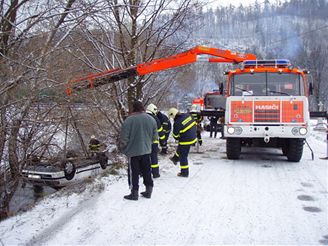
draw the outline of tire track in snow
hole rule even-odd
[[[90,208],[95,206],[96,203],[95,203],[94,199],[98,199],[100,195],[100,193],[95,196],[92,197],[87,200],[85,200],[81,203],[80,203],[78,207],[71,208],[70,211],[69,211],[64,214],[54,222],[48,227],[46,228],[36,236],[35,236],[25,244],[30,245],[38,245],[43,244],[50,240],[51,240],[52,237],[56,236],[56,234],[64,229],[66,224],[70,223],[72,219],[73,218],[80,214],[84,212],[85,209],[90,209]]]

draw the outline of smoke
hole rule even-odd
[[[300,34],[297,30],[298,25],[296,24],[290,25],[286,25],[286,23],[292,23],[292,20],[287,17],[277,16],[274,21],[267,24],[270,28],[265,29],[267,38],[266,45],[264,51],[266,55],[265,59],[282,58],[286,58],[292,60],[297,56],[304,46],[303,40]]]

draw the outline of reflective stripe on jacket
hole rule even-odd
[[[171,130],[171,123],[169,119],[166,115],[159,111],[157,114],[157,116],[163,128],[164,134],[169,133]]]
[[[178,140],[180,145],[191,145],[197,142],[196,133],[196,123],[193,119],[191,115],[186,113],[187,114],[177,114],[174,120],[173,131],[173,137],[177,140]]]
[[[158,143],[165,140],[165,134],[163,130],[163,128],[160,122],[160,121],[157,116],[153,115],[154,114],[146,113],[152,116],[155,120],[157,125],[157,129],[159,140],[159,141],[157,140],[152,143]]]

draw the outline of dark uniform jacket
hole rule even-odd
[[[90,139],[89,146],[90,151],[95,152],[99,151],[99,150],[101,146],[100,141],[96,139]]]
[[[196,133],[196,122],[195,122],[190,114],[177,114],[175,118],[174,117],[173,133],[173,137],[177,140],[178,140],[180,145],[191,145],[197,142]]]
[[[211,125],[215,126],[216,125],[218,124],[218,117],[216,116],[212,116],[211,118],[210,116],[210,121]]]
[[[191,112],[191,115],[194,121],[196,122],[197,126],[197,130],[201,130],[201,123],[203,119],[203,117],[199,114],[201,113],[195,112]]]
[[[157,125],[157,129],[159,140],[154,141],[153,143],[157,143],[157,145],[160,141],[161,142],[165,140],[165,135],[163,129],[163,128],[159,119],[158,118],[158,117],[151,113],[146,113],[151,116],[155,119]]]
[[[157,114],[157,116],[163,128],[164,133],[167,133],[171,131],[171,123],[169,119],[166,115],[159,111]]]

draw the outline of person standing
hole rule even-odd
[[[96,135],[91,135],[89,143],[89,150],[91,154],[91,156],[96,156],[96,153],[99,152],[101,145],[100,141],[94,136]]]
[[[190,146],[197,142],[196,131],[196,122],[192,118],[190,114],[186,113],[181,113],[175,108],[170,108],[168,112],[168,116],[174,120],[172,136],[179,142],[176,152],[170,159],[175,165],[180,161],[180,171],[177,175],[180,177],[188,177],[189,175],[188,155],[190,150]]]
[[[210,136],[211,138],[214,132],[214,137],[215,139],[217,135],[218,125],[218,117],[216,116],[212,116],[208,119],[210,119]]]
[[[196,122],[196,126],[197,140],[200,146],[202,145],[202,139],[201,132],[202,130],[201,123],[203,119],[203,117],[201,116],[199,111],[197,111],[197,105],[192,105],[190,112],[191,115],[193,119]]]
[[[140,101],[137,101],[132,104],[133,111],[124,121],[121,129],[119,146],[122,152],[129,158],[128,165],[128,182],[132,193],[123,197],[126,199],[131,200],[138,200],[139,182],[139,174],[141,173],[143,178],[143,182],[146,187],[146,190],[140,194],[146,198],[150,198],[153,190],[153,182],[151,174],[150,155],[152,147],[152,143],[158,139],[157,126],[156,122],[153,117],[145,113],[144,106]]]
[[[154,141],[152,145],[151,158],[151,166],[153,178],[159,178],[160,176],[159,171],[158,154],[158,150],[159,150],[158,146],[159,142],[161,145],[163,141],[164,141],[165,137],[163,130],[163,128],[157,116],[158,111],[157,107],[153,104],[149,104],[146,109],[147,114],[151,115],[155,120],[157,125],[157,130],[159,138],[159,140]]]
[[[171,131],[171,123],[169,119],[165,114],[160,111],[158,111],[157,116],[160,122],[162,127],[163,127],[163,132],[165,137],[163,141],[160,142],[161,150],[161,152],[160,153],[164,155],[167,154],[168,146],[167,146],[169,135]]]

